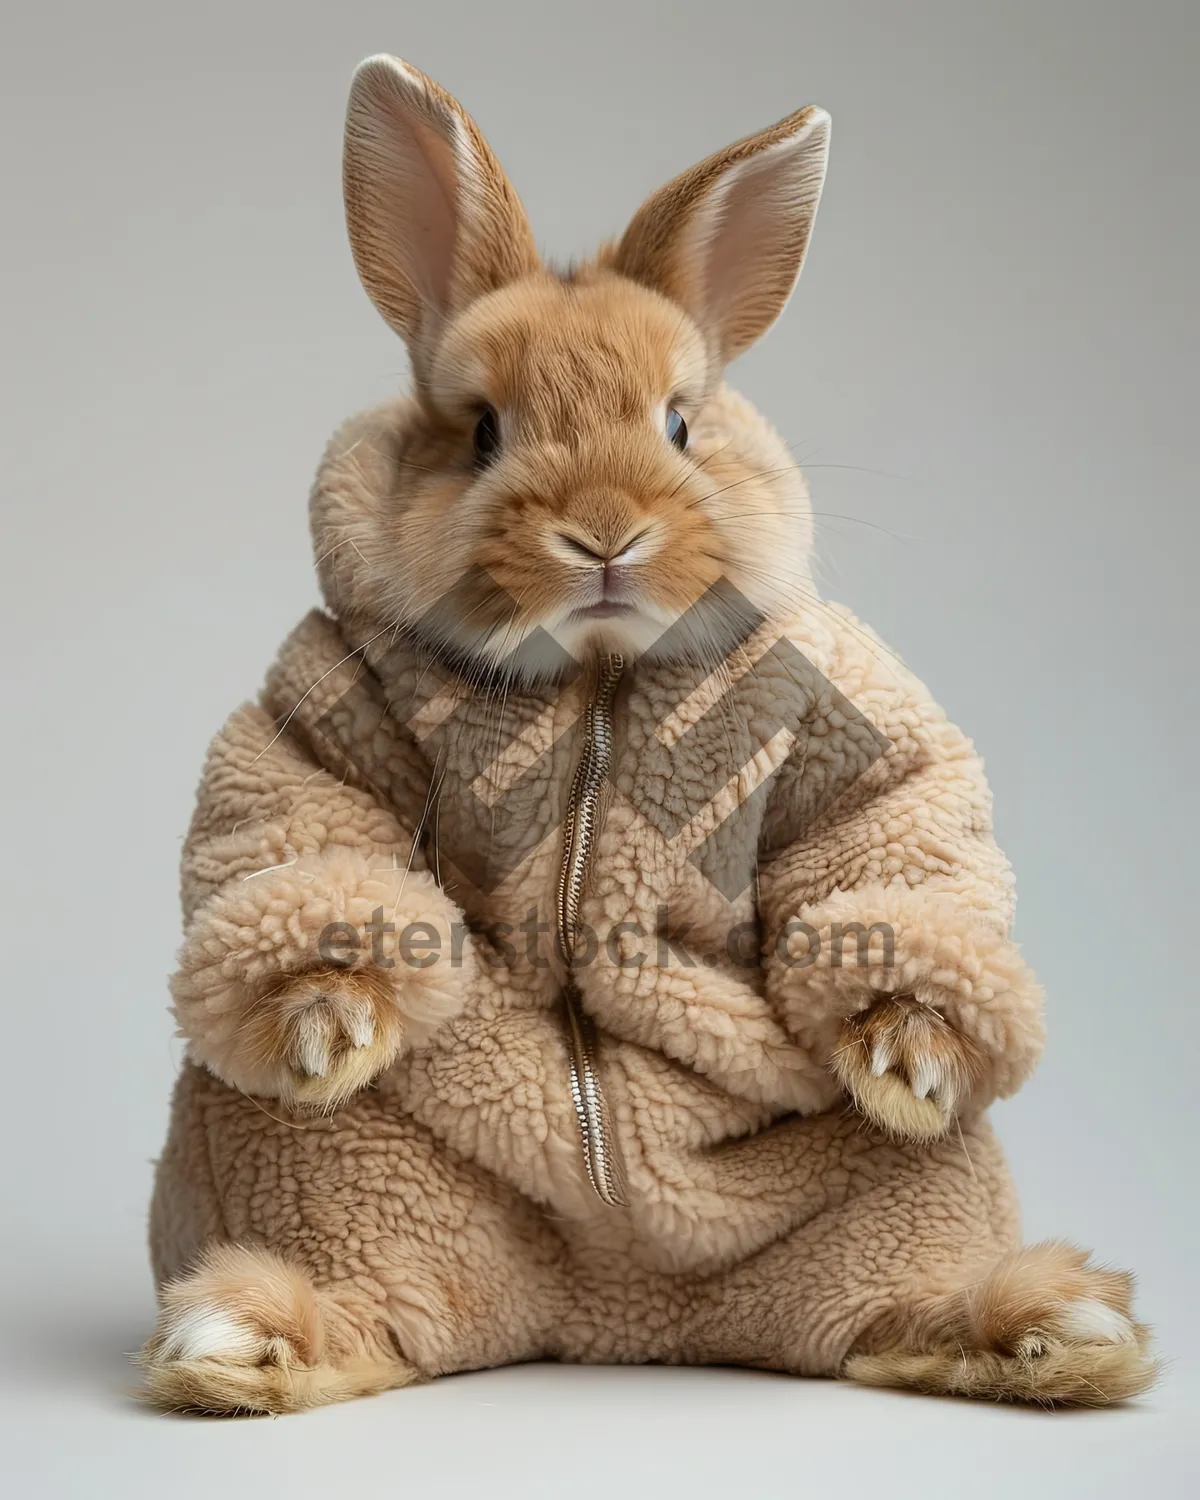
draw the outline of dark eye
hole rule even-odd
[[[688,442],[688,432],[686,424],[681,414],[676,409],[672,408],[667,411],[666,424],[666,434],[670,442],[680,451],[686,450]]]
[[[482,466],[489,464],[499,452],[501,444],[498,421],[495,411],[486,406],[476,425],[473,436],[473,444],[476,461]]]

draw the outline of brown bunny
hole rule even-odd
[[[214,1411],[297,1409],[455,1371],[527,1359],[738,1363],[947,1392],[1065,1403],[1120,1401],[1151,1383],[1146,1330],[1132,1320],[1129,1280],[1061,1243],[1019,1248],[1015,1195],[984,1110],[1027,1078],[1042,1047],[1041,991],[1008,937],[1014,899],[978,757],[916,679],[850,613],[819,598],[809,571],[811,519],[805,482],[784,444],[720,376],[782,311],[801,268],[825,172],[829,117],[812,106],[702,162],[648,199],[617,244],[568,274],[543,267],[519,201],[473,122],[436,83],[382,56],[357,71],[347,121],[344,196],[361,280],[411,352],[416,391],[348,424],[328,449],[311,497],[315,550],[325,601],[285,642],[258,703],[238,709],[212,744],[183,860],[186,934],[172,996],[188,1051],[156,1184],[151,1233],[162,1314],[141,1360],[156,1401]]]

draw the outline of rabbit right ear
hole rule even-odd
[[[827,159],[830,120],[825,110],[809,105],[774,125],[707,158],[651,196],[638,211],[613,254],[613,268],[685,306],[708,337],[722,362],[728,362],[762,335],[781,313],[800,274],[821,194]]]
[[[478,297],[538,268],[540,262],[528,222],[518,197],[475,124],[455,100],[430,79],[397,58],[376,55],[356,69],[347,110],[343,181],[349,238],[359,276],[377,308],[415,353],[435,335],[438,327]]]

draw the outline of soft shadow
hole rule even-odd
[[[116,1310],[91,1307],[45,1309],[9,1324],[6,1331],[4,1368],[0,1381],[13,1388],[85,1393],[108,1404],[140,1406],[135,1397],[140,1382],[132,1358],[153,1328],[153,1305],[143,1309]]]

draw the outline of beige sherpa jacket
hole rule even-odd
[[[446,1372],[527,1359],[736,1363],[998,1398],[1091,1403],[1133,1395],[1154,1379],[1146,1330],[1132,1321],[1129,1278],[1060,1243],[1019,1249],[1016,1197],[983,1111],[1026,1078],[1042,1047],[1041,992],[1009,939],[1013,883],[994,841],[980,760],[919,683],[854,617],[816,599],[782,623],[757,620],[714,671],[643,658],[571,670],[541,689],[469,679],[434,661],[411,636],[356,640],[329,614],[312,612],[285,642],[258,702],[236,711],[211,746],[182,863],[186,932],[172,994],[187,1049],[150,1216],[161,1315],[142,1356],[148,1394],[164,1405],[281,1412],[385,1389]],[[314,505],[371,482],[372,462],[351,460],[363,431],[388,427],[388,411],[347,428],[327,455]]]
[[[849,613],[818,606],[751,633],[724,674],[642,661],[621,678],[612,712],[613,749],[579,914],[585,934],[574,976],[580,1008],[597,1031],[597,1070],[628,1179],[628,1209],[643,1257],[660,1268],[699,1270],[750,1254],[787,1229],[803,1161],[775,1145],[774,1121],[836,1108],[842,1093],[835,1060],[844,1021],[887,994],[912,996],[942,1012],[983,1059],[960,1111],[978,1111],[1025,1079],[1042,1047],[1041,993],[1008,936],[1013,896],[1009,870],[992,837],[987,789],[976,753],[910,673]],[[362,647],[316,611],[285,642],[259,703],[235,712],[211,747],[182,867],[186,938],[172,993],[191,1056],[235,1088],[272,1098],[287,1092],[269,1060],[259,1071],[236,1061],[230,1039],[248,1003],[280,976],[334,959],[351,971],[385,964],[399,1023],[400,1054],[377,1084],[393,1107],[554,1215],[575,1219],[606,1213],[586,1175],[563,1014],[564,967],[554,939],[566,804],[596,684],[587,672],[542,691],[471,692],[412,645],[381,639]],[[747,1161],[762,1189],[747,1193]]]

